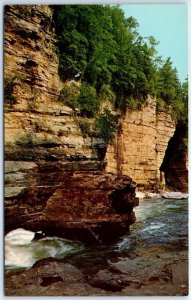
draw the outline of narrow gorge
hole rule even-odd
[[[56,38],[51,8],[43,6],[5,6],[5,83],[9,98],[5,105],[5,208],[6,230],[22,227],[35,230],[41,227],[45,230],[52,227],[63,229],[72,228],[76,229],[93,227],[103,227],[113,223],[122,228],[134,222],[133,207],[138,204],[138,200],[135,196],[136,181],[139,189],[159,190],[165,186],[165,176],[161,169],[167,146],[175,131],[175,124],[168,109],[157,112],[155,98],[148,96],[146,106],[136,111],[128,111],[119,118],[116,136],[114,143],[106,148],[102,139],[83,135],[79,125],[82,117],[76,114],[74,110],[59,101],[60,91],[63,85],[58,75],[58,57],[56,53]],[[114,206],[112,196],[119,193],[121,200]],[[163,170],[169,175],[168,168]],[[184,180],[184,190],[187,188]],[[56,215],[59,210],[60,216]],[[178,188],[182,188],[180,183]]]
[[[135,19],[125,19],[119,7],[98,5],[91,6],[5,5],[4,10],[4,179],[5,291],[6,296],[75,296],[188,295],[187,258],[188,237],[187,228],[187,196],[180,200],[161,198],[163,192],[176,191],[188,193],[188,181],[187,123],[177,121],[178,112],[184,114],[183,107],[177,112],[178,103],[174,108],[169,99],[166,103],[162,97],[163,89],[154,93],[153,86],[160,70],[154,70],[152,60],[154,56],[152,39],[150,46],[146,45],[135,30]],[[120,40],[116,25],[128,41]],[[123,70],[123,66],[128,61],[131,67]],[[137,196],[141,194],[148,195],[144,199]]]

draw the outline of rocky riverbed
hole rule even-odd
[[[131,232],[122,237],[116,244],[108,245],[103,244],[85,245],[78,251],[69,253],[61,258],[45,258],[38,261],[34,264],[32,268],[24,269],[12,269],[12,272],[8,272],[5,281],[5,291],[6,295],[31,296],[86,296],[103,295],[110,296],[119,295],[123,296],[132,295],[142,296],[146,295],[173,296],[177,295],[182,296],[188,294],[188,250],[187,229],[188,225],[187,214],[187,199],[180,200],[166,199],[141,199],[140,206],[135,209],[137,217],[137,222],[131,226]]]
[[[129,258],[119,257],[115,260],[107,260],[107,266],[103,267],[95,273],[85,274],[78,268],[73,265],[64,262],[60,260],[50,259],[41,260],[34,265],[32,269],[27,270],[16,275],[13,275],[6,279],[6,295],[25,296],[68,296],[121,295],[161,295],[159,296],[169,295],[173,296],[178,295],[187,295],[188,291],[187,262],[187,251],[181,251],[172,258],[172,252],[162,252],[159,254],[158,250],[154,249],[144,253],[144,257],[140,257],[133,260]]]

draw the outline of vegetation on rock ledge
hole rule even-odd
[[[157,41],[152,37],[144,38],[137,32],[138,24],[134,18],[125,18],[124,13],[119,6],[99,5],[57,5],[52,7],[54,12],[53,17],[55,23],[57,38],[57,44],[59,56],[59,75],[64,82],[64,86],[61,92],[60,100],[74,109],[78,108],[83,119],[78,123],[84,137],[89,136],[102,138],[106,144],[111,143],[117,128],[117,117],[108,110],[100,113],[100,103],[104,100],[109,100],[114,109],[118,109],[122,111],[140,109],[148,104],[146,100],[149,94],[156,97],[157,101],[157,112],[170,107],[172,112],[172,117],[178,124],[187,123],[188,109],[188,102],[187,81],[181,86],[176,69],[175,70],[169,57],[164,63],[156,50]],[[86,118],[94,118],[94,123],[88,121]]]
[[[158,109],[171,106],[174,120],[178,121],[185,112],[185,103],[183,99],[183,88],[178,78],[177,72],[169,58],[164,62],[158,54],[155,48],[157,44],[156,40],[152,37],[145,38],[141,37],[137,30],[138,24],[134,18],[125,18],[124,13],[118,6],[100,5],[53,5],[54,19],[57,37],[57,44],[59,55],[59,75],[63,81],[68,82],[80,77],[82,87],[79,96],[75,99],[70,99],[70,106],[75,106],[82,110],[82,114],[87,117],[94,117],[98,111],[100,101],[105,97],[113,102],[115,108],[119,108],[123,111],[127,109],[140,109],[145,105],[148,94],[156,96]]]

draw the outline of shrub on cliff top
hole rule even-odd
[[[59,74],[63,80],[73,80],[79,72],[82,83],[81,94],[78,99],[70,99],[70,106],[78,106],[84,116],[91,117],[95,116],[98,111],[98,101],[96,94],[102,99],[106,97],[111,100],[114,100],[115,107],[123,111],[127,109],[139,109],[143,107],[149,94],[157,97],[159,100],[157,104],[159,110],[163,104],[172,107],[173,117],[178,121],[184,110],[182,104],[182,89],[176,72],[169,57],[165,63],[158,54],[156,50],[157,41],[152,37],[142,37],[138,32],[138,23],[133,17],[126,18],[123,11],[119,6],[113,5],[56,5],[52,7],[54,12],[53,17],[55,23],[59,56]]]

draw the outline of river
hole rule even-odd
[[[109,245],[99,244],[91,246],[84,245],[82,242],[75,242],[57,237],[46,237],[40,240],[32,242],[26,245],[6,245],[5,250],[6,265],[5,270],[8,277],[14,272],[20,270],[31,267],[36,261],[47,257],[62,258],[64,261],[74,265],[84,273],[90,276],[101,270],[115,270],[126,274],[128,264],[128,273],[131,268],[131,277],[139,278],[141,282],[139,286],[146,286],[146,277],[150,278],[150,282],[165,280],[168,281],[168,276],[164,277],[166,267],[171,266],[171,270],[175,265],[177,267],[179,262],[184,263],[184,270],[187,266],[188,236],[188,199],[179,200],[158,198],[151,199],[140,199],[140,205],[134,209],[137,220],[131,227],[129,233],[119,239],[115,245]],[[180,279],[179,287],[183,289],[188,285]],[[157,276],[149,276],[150,273],[155,274],[158,269]],[[176,274],[176,281],[179,280]],[[179,269],[174,271],[178,272]]]

